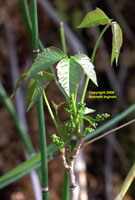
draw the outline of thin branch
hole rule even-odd
[[[83,144],[82,143],[82,148],[88,145],[89,144],[90,144],[108,135],[109,134],[119,130],[135,122],[135,119],[132,120],[118,127],[106,132],[99,136],[95,138],[94,138],[91,140]]]

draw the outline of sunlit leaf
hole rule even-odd
[[[16,87],[13,92],[13,93],[10,98],[12,98],[15,94],[16,92],[21,86],[28,77],[28,72],[26,72],[22,74],[16,85]]]
[[[97,81],[96,73],[94,67],[94,66],[91,62],[90,58],[84,54],[78,54],[74,56],[71,57],[77,61],[75,62],[78,62],[82,67],[84,71],[84,72],[95,85],[98,86]]]
[[[46,87],[50,82],[53,78],[53,75],[52,74],[47,72],[43,72],[42,74],[39,74],[35,76],[35,77],[31,79],[28,87],[27,103],[27,112],[37,100],[42,93],[43,89],[47,88]]]
[[[57,74],[59,81],[59,82],[69,97],[73,92],[74,92],[82,77],[83,73],[83,68],[80,66],[81,65],[74,60],[75,59],[69,58],[65,57],[67,58],[62,59],[58,64],[56,67],[57,69]]]
[[[64,57],[65,57],[65,54],[59,49],[55,47],[50,47],[45,49],[44,50],[44,51],[38,55],[31,67],[29,71],[28,72],[28,77],[35,75],[39,72],[49,69],[51,66]]]
[[[96,9],[90,12],[85,16],[83,20],[79,26],[77,26],[77,28],[81,28],[94,27],[100,25],[105,25],[109,23],[111,21],[108,17],[101,9],[97,8]]]
[[[123,39],[122,31],[118,23],[116,22],[112,22],[111,25],[112,23],[111,27],[112,25],[112,37],[113,35],[112,44],[112,48],[111,63],[112,66],[114,59],[116,60],[116,66],[118,62],[118,59],[120,51],[122,45]]]
[[[87,107],[85,107],[84,115],[85,114],[86,115],[94,112],[96,111]]]

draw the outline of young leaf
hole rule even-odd
[[[28,87],[27,105],[27,112],[37,100],[40,95],[42,94],[42,90],[45,89],[45,88],[50,82],[53,78],[53,75],[47,72],[43,72],[42,75],[39,74],[35,76],[35,77],[31,79]]]
[[[96,128],[97,124],[95,119],[90,116],[85,116],[82,118],[89,122],[89,124],[95,128]],[[91,128],[90,126],[89,128]]]
[[[123,40],[122,31],[118,23],[117,22],[113,22],[111,23],[112,25],[112,37],[113,35],[112,44],[112,48],[111,61],[111,65],[112,65],[115,58],[116,61],[116,66],[118,62],[118,59],[119,55]]]
[[[77,26],[77,28],[81,28],[94,27],[100,25],[105,25],[109,23],[111,21],[108,17],[101,9],[97,8],[96,9],[88,13],[83,20],[79,26]]]
[[[58,104],[57,103],[56,105],[52,99],[52,103],[55,110],[57,112],[60,107],[64,104],[66,103],[64,102],[62,102]]]
[[[16,92],[21,86],[28,77],[28,72],[26,72],[22,74],[16,85],[16,87],[13,92],[13,93],[10,98],[12,98],[15,94]]]
[[[81,65],[84,71],[84,72],[95,85],[98,86],[97,81],[96,72],[95,74],[94,66],[91,62],[89,57],[83,54],[78,54],[74,56],[71,57],[77,62]]]
[[[80,65],[80,64],[75,61],[74,59],[70,58],[70,59],[66,57],[67,58],[62,59],[58,64],[56,67],[57,69],[57,75],[60,83],[63,88],[69,97],[73,92],[74,92],[82,77],[83,73],[83,69]]]
[[[59,49],[55,47],[51,47],[44,49],[44,51],[38,55],[29,71],[28,72],[28,77],[35,75],[39,72],[49,69],[50,67],[51,66],[58,61],[64,57],[65,57],[65,54]]]
[[[85,107],[84,115],[86,115],[94,112],[96,111],[87,107]]]

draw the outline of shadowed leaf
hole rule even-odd
[[[32,106],[37,100],[40,95],[42,94],[42,90],[46,88],[46,87],[50,82],[52,80],[54,76],[50,73],[46,72],[43,72],[41,75],[39,74],[35,76],[35,77],[31,79],[28,87],[27,105],[27,111],[29,111],[29,110]]]
[[[26,72],[22,74],[16,85],[16,87],[13,92],[13,93],[10,98],[12,98],[15,94],[16,92],[21,86],[28,77],[28,72]]]
[[[38,55],[31,67],[28,73],[28,77],[35,75],[39,72],[49,69],[51,66],[64,57],[65,57],[65,54],[59,49],[55,47],[51,47],[44,49],[44,51]]]

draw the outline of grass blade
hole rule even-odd
[[[7,109],[10,114],[15,125],[21,138],[22,138],[22,140],[28,153],[30,154],[34,153],[34,149],[30,139],[28,135],[29,134],[26,134],[23,128],[18,119],[16,112],[12,103],[6,93],[6,92],[1,83],[0,84],[0,96],[3,102],[3,103]]]
[[[135,177],[135,161],[129,172],[122,185],[120,190],[118,194],[115,198],[114,200],[122,200],[124,197],[131,184]]]
[[[4,175],[0,177],[0,189],[1,189],[18,180],[33,170],[39,168],[41,165],[41,157],[40,153],[37,153],[37,154],[30,158],[29,160],[25,161],[21,164],[15,168]],[[48,156],[57,150],[57,147],[55,145],[52,145],[48,146],[47,150],[47,154]]]

